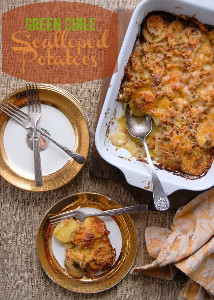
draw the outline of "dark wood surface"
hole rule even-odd
[[[115,167],[109,164],[99,156],[94,143],[93,149],[90,170],[90,174],[93,176],[109,179],[119,182],[130,192],[138,204],[145,203],[149,205],[149,210],[155,210],[153,203],[152,193],[148,191],[138,188],[134,187],[130,185],[126,182],[125,177],[121,171]],[[187,203],[201,192],[190,191],[184,190],[180,190],[175,192],[169,196],[170,204],[170,210],[176,210]],[[118,10],[118,50],[121,47],[125,33],[129,23],[132,14],[132,10]],[[99,103],[98,108],[98,116],[97,121],[98,121],[109,85],[111,77],[103,78],[102,84]]]

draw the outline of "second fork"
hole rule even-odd
[[[26,84],[27,103],[28,105],[29,117],[31,121],[33,130],[33,144],[34,158],[34,162],[35,180],[36,186],[42,186],[42,176],[41,161],[39,147],[39,140],[37,130],[37,123],[41,116],[41,107],[38,90],[36,85],[34,85]]]

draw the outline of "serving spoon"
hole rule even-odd
[[[130,115],[130,109],[129,104],[127,104],[125,110],[125,118],[128,131],[130,135],[136,138],[139,138],[143,143],[146,153],[149,166],[152,180],[153,192],[153,196],[155,208],[160,211],[164,211],[168,209],[170,205],[169,202],[168,198],[165,192],[159,179],[151,158],[145,138],[151,132],[152,128],[152,120],[151,116],[147,115],[143,118],[142,122],[138,124],[133,116]]]

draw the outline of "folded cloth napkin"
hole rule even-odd
[[[178,269],[185,273],[190,279],[187,284],[180,293],[178,299],[186,300],[203,299],[214,299],[214,212],[214,188],[198,196],[186,205],[178,209],[174,217],[171,230],[163,228],[150,227],[146,228],[145,235],[147,249],[150,255],[157,259],[150,264],[132,269],[131,274],[145,274],[156,277],[168,279],[173,279]]]

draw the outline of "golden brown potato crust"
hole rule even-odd
[[[155,125],[147,141],[152,155],[161,166],[169,170],[197,176],[201,175],[209,169],[213,160],[214,138],[214,62],[214,30],[190,19],[173,16],[169,18],[165,15],[157,13],[148,17],[142,28],[142,36],[139,40],[129,60],[118,97],[118,101],[129,103],[132,115],[139,116],[150,114],[153,118]],[[137,142],[129,137],[126,129],[120,120],[118,128],[119,138],[113,135],[110,139],[114,145],[128,149],[137,159],[141,159],[145,152],[134,149],[132,142]],[[136,146],[140,150],[141,144]]]
[[[116,252],[112,246],[108,237],[109,232],[106,228],[105,224],[100,218],[96,217],[89,217],[81,223],[78,221],[73,221],[73,222],[78,222],[78,226],[71,224],[72,226],[70,233],[69,245],[65,243],[66,249],[65,265],[67,270],[70,275],[76,278],[81,278],[84,276],[90,277],[95,276],[98,271],[103,271],[107,270],[111,267],[115,260]],[[63,228],[66,229],[66,243],[68,240],[67,235],[68,237],[68,226],[69,222],[66,222],[66,228],[62,223],[66,221],[66,219],[57,226],[55,230],[57,234],[56,238],[59,237],[61,242],[62,240],[61,236],[64,236],[63,232]],[[60,231],[57,228],[59,225]]]

